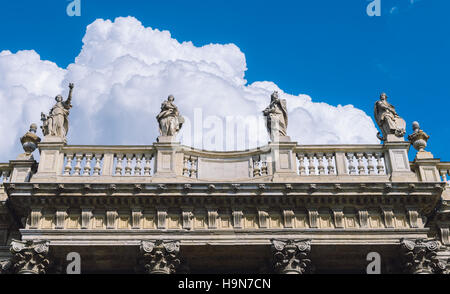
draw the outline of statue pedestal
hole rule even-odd
[[[388,167],[391,173],[391,181],[394,182],[412,181],[413,182],[417,180],[416,176],[411,170],[411,169],[408,157],[408,151],[410,144],[409,142],[403,142],[385,142],[384,145],[388,155],[385,160]]]
[[[62,143],[67,144],[67,140],[65,139],[60,138],[62,137],[52,136],[45,136],[42,141],[42,143]]]
[[[157,142],[160,143],[176,143],[176,137],[174,136],[160,136],[157,138]]]
[[[12,168],[11,182],[13,183],[18,182],[16,183],[23,182],[29,182],[31,178],[33,169],[36,165],[38,163],[34,160],[33,156],[26,158],[27,156],[24,154],[20,154],[17,160],[12,160],[10,161],[10,165]]]
[[[297,146],[297,142],[285,141],[281,141],[277,142],[271,142],[269,145],[271,149],[271,158],[273,166],[273,182],[284,181],[285,178],[291,176],[297,176],[297,168],[296,155],[293,149]],[[279,137],[285,140],[290,139],[290,137]]]
[[[177,171],[182,169],[183,160],[182,155],[178,151],[180,148],[180,143],[175,141],[175,136],[159,136],[158,139],[158,143],[153,144],[156,150],[155,155],[155,172],[154,177],[159,179],[160,182],[162,178],[168,178],[169,183],[173,178],[177,177]]]
[[[433,159],[434,157],[432,153],[427,151],[420,151],[418,152],[417,153],[415,159],[419,160],[424,159]]]
[[[52,182],[56,181],[56,177],[62,172],[64,161],[64,154],[62,150],[65,144],[60,137],[58,141],[46,141],[46,139],[52,140],[56,137],[45,137],[43,142],[39,143],[38,146],[40,153],[40,159],[37,173],[33,177],[31,181],[34,182]]]
[[[276,137],[271,137],[271,143],[275,144],[280,143],[292,142],[291,141],[291,137],[289,136],[274,136]]]
[[[386,137],[386,141],[384,141],[389,143],[393,142],[405,142],[404,137],[398,137],[394,134],[388,134]]]

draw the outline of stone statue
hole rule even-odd
[[[276,90],[271,96],[271,102],[269,106],[262,112],[266,118],[267,123],[266,124],[268,132],[272,141],[278,141],[275,139],[282,137],[287,137],[288,116],[287,109],[287,104],[285,99],[279,99],[278,93]]]
[[[378,125],[381,130],[382,135],[381,137],[380,131],[377,135],[378,139],[382,141],[404,141],[403,138],[406,132],[406,123],[397,113],[394,106],[387,102],[387,96],[384,92],[380,96],[380,100],[376,101],[374,112],[375,119]]]
[[[171,137],[176,136],[179,131],[184,123],[184,118],[180,114],[177,107],[174,103],[175,99],[173,95],[170,95],[167,100],[163,102],[161,107],[161,111],[156,117],[159,123],[159,127],[161,136],[166,137]]]
[[[25,152],[25,153],[20,156],[27,159],[29,158],[32,159],[32,154],[37,147],[37,145],[41,140],[36,134],[37,129],[37,125],[33,123],[33,124],[30,125],[30,129],[29,130],[25,135],[20,138],[20,141],[22,145]]]
[[[65,142],[69,127],[68,119],[69,111],[73,105],[71,105],[72,93],[75,84],[71,83],[69,85],[69,94],[67,100],[63,102],[63,96],[59,95],[55,97],[56,103],[51,109],[48,116],[41,112],[41,119],[43,123],[41,128],[45,137],[49,136],[61,138]]]

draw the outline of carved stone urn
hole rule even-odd
[[[37,145],[41,140],[36,134],[37,129],[37,125],[33,123],[33,124],[30,125],[30,129],[29,130],[20,140],[22,144],[22,146],[26,154],[29,155],[36,150],[37,146]]]
[[[427,145],[427,142],[430,137],[422,130],[421,131],[420,126],[418,122],[413,122],[413,131],[414,131],[410,136],[409,134],[408,139],[416,150],[422,153]]]

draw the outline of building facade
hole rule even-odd
[[[404,131],[397,131],[392,125],[402,125],[398,121],[381,118],[383,113],[375,112],[385,143],[376,145],[329,145],[305,146],[295,142],[286,135],[287,119],[286,105],[273,95],[271,105],[265,110],[271,142],[255,150],[228,152],[211,152],[180,145],[175,138],[184,121],[170,98],[164,103],[159,117],[161,135],[156,143],[146,146],[75,146],[66,143],[69,101],[57,101],[68,113],[51,113],[43,118],[43,142],[35,135],[36,125],[21,139],[25,152],[16,159],[0,165],[1,180],[0,193],[0,264],[2,273],[66,273],[68,255],[74,251],[81,256],[81,273],[281,273],[285,274],[326,273],[366,273],[372,260],[379,259],[380,273],[449,273],[450,243],[450,186],[447,180],[450,169],[450,162],[442,162],[424,150],[428,136],[417,126],[407,142],[403,139]],[[413,162],[407,158],[411,144],[419,150]],[[30,155],[38,147],[40,154],[39,163]]]

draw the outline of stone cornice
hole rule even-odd
[[[420,214],[429,214],[438,204],[445,183],[437,183],[341,183],[301,184],[297,183],[289,184],[247,184],[226,184],[222,183],[214,184],[96,184],[6,183],[5,188],[12,204],[16,210],[27,210],[33,206],[52,207],[67,205],[79,207],[89,205],[95,207],[101,207],[112,206],[118,208],[129,208],[135,206],[160,206],[181,207],[185,206],[200,207],[210,206],[229,207],[257,207],[266,206],[282,208],[291,207],[340,207],[344,206],[358,208],[394,206],[401,207],[415,207]]]

